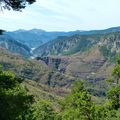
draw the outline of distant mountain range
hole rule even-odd
[[[43,30],[37,29],[34,29],[30,30],[26,31],[28,30],[19,30],[11,32],[5,32],[4,34],[11,37],[17,41],[22,43],[23,44],[27,45],[29,48],[36,48],[48,42],[49,41],[50,41],[57,38],[59,36],[71,36],[78,33],[78,31],[68,32],[48,32]]]
[[[116,54],[120,52],[120,27],[116,27],[103,30],[82,31],[60,32],[47,32],[43,30],[38,29],[28,30],[29,31],[23,30],[19,30],[11,32],[4,32],[3,35],[0,35],[0,46],[6,49],[11,52],[4,52],[4,49],[0,48],[0,62],[5,68],[9,68],[16,72],[21,76],[26,77],[24,78],[30,79],[52,86],[64,86],[69,87],[76,77],[79,77],[86,80],[91,83],[92,83],[95,89],[103,91],[106,86],[105,79],[110,76],[115,62],[115,58]],[[13,55],[12,53],[22,54],[23,58],[19,57],[19,55]],[[35,58],[34,60],[22,59],[25,58]],[[102,94],[104,93],[99,93]]]
[[[33,49],[33,54],[35,57],[37,56],[41,57],[46,56],[56,55],[57,56],[66,56],[73,55],[79,52],[79,53],[83,53],[87,51],[90,51],[93,47],[98,46],[99,46],[99,49],[106,58],[109,57],[109,58],[114,56],[115,53],[119,53],[120,51],[120,32],[118,31],[114,32],[110,32],[101,34],[102,33],[96,34],[80,35],[79,34],[68,37],[59,37],[52,41],[48,42],[45,44],[39,47],[34,50]]]
[[[120,27],[115,27],[111,28],[103,30],[99,30],[83,31],[79,30],[67,32],[56,32],[58,31],[49,32],[39,29],[26,30],[22,30],[22,29],[11,32],[5,32],[4,34],[9,36],[16,40],[16,41],[21,42],[21,43],[26,45],[30,48],[36,48],[46,43],[55,39],[60,36],[72,36],[76,34],[83,35],[98,34],[102,34],[112,32],[120,31]]]
[[[104,34],[112,33],[120,31],[120,27],[114,27],[112,28],[111,28],[103,30],[82,31],[78,30],[77,31],[63,32],[49,32],[39,29],[26,30],[22,30],[22,29],[11,32],[4,32],[3,35],[0,35],[0,44],[3,48],[4,47],[13,52],[21,54],[21,55],[30,57],[31,56],[37,57],[38,56],[59,55],[71,55],[89,48],[93,46],[94,44],[98,44],[98,41],[99,43],[102,36],[103,38]]]

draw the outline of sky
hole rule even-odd
[[[35,28],[38,29],[42,29],[48,31],[65,31],[84,30],[85,30],[105,29],[106,28],[120,26],[120,0],[35,0],[37,1],[33,4],[28,6],[21,12],[11,11],[5,10],[0,12],[0,29],[8,30],[9,31],[13,31],[19,29],[25,29],[27,30]]]

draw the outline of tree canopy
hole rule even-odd
[[[17,77],[12,73],[9,71],[3,71],[0,67],[0,120],[120,120],[120,68],[120,56],[117,61],[117,63],[113,71],[112,77],[113,78],[109,79],[110,85],[109,91],[107,93],[106,99],[105,101],[100,103],[96,103],[95,96],[92,96],[89,92],[85,87],[85,86],[81,80],[75,82],[72,87],[70,94],[66,95],[65,98],[61,99],[58,100],[59,107],[54,107],[52,102],[48,100],[40,99],[36,99],[34,98],[35,96],[29,94],[29,90],[24,86],[21,84],[23,80],[23,79]]]
[[[22,82],[22,79],[18,78],[16,78],[14,74],[8,71],[2,71],[1,67],[0,70],[0,120],[26,120],[30,119],[33,120],[31,116],[31,109],[30,109],[34,101],[33,97],[32,95],[28,95],[26,90],[22,87],[20,83]]]
[[[63,101],[62,114],[62,120],[93,120],[98,119],[95,116],[95,108],[94,104],[91,99],[91,96],[84,87],[83,83],[79,81],[80,82],[75,82],[71,92],[71,94],[66,97],[65,101]]]
[[[25,8],[27,4],[31,4],[35,2],[37,0],[0,0],[1,9],[8,9],[9,10],[14,9],[12,10],[20,11],[20,10]]]

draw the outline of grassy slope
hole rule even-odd
[[[35,99],[38,100],[45,100],[50,101],[53,105],[53,107],[57,110],[59,110],[59,101],[64,98],[64,96],[70,92],[69,89],[66,89],[62,87],[51,87],[47,85],[41,83],[46,83],[47,80],[48,82],[48,76],[50,72],[51,74],[52,69],[45,65],[44,63],[36,61],[32,60],[34,61],[24,59],[16,54],[12,54],[6,50],[2,48],[0,48],[0,64],[2,65],[5,70],[9,70],[12,71],[18,76],[25,78],[25,79],[22,84],[27,90],[29,94],[34,95]],[[56,75],[58,73],[53,73],[55,78],[53,80],[57,79],[59,84],[60,76],[61,76],[60,74],[58,78]]]
[[[65,74],[63,74],[59,72],[57,72],[47,66],[41,61],[32,60],[28,60],[24,59],[16,54],[12,54],[4,49],[2,48],[0,48],[0,63],[3,65],[4,69],[9,70],[7,69],[11,70],[16,73],[16,75],[24,77],[26,79],[23,84],[29,92],[29,94],[30,94],[34,95],[36,99],[39,99],[48,100],[52,102],[55,109],[59,110],[59,100],[63,99],[65,95],[69,93],[70,92],[69,88],[68,90],[64,88],[67,84],[68,87],[71,83],[74,77],[71,77],[72,71],[70,71],[70,66],[73,71],[73,66],[75,70],[79,64],[75,61],[80,61],[80,59],[82,64],[83,60],[81,60],[81,57],[83,57],[79,55],[69,56],[69,58],[63,57],[62,58],[67,60],[70,64],[67,66],[67,70]],[[52,72],[52,76],[50,79],[51,84],[56,83],[58,87],[52,88],[54,87],[47,86],[49,84],[47,84],[49,80],[49,76]],[[89,60],[85,58],[88,57],[87,53],[82,56],[84,56],[84,60]],[[81,71],[83,67],[78,68],[79,72],[81,68]],[[100,99],[97,97],[95,97],[96,100]],[[90,61],[93,58],[89,58]],[[99,85],[98,88],[100,87]],[[73,64],[74,62],[74,66]],[[43,84],[44,82],[44,86]],[[47,85],[45,85],[46,83]],[[71,79],[68,79],[69,78]],[[34,81],[31,81],[32,80]],[[36,81],[38,82],[35,82]],[[90,85],[89,86],[90,88]],[[101,97],[100,98],[101,100]]]
[[[66,69],[65,73],[61,73],[58,71],[56,71],[46,65],[44,62],[35,60],[28,60],[21,57],[16,54],[12,54],[4,49],[2,48],[0,48],[0,64],[2,64],[4,68],[5,69],[9,69],[16,73],[16,75],[17,75],[26,79],[28,79],[36,81],[39,83],[48,85],[54,87],[54,86],[61,87],[70,87],[71,83],[75,80],[75,77],[80,77],[84,79],[92,78],[89,82],[93,84],[91,85],[87,83],[87,87],[91,88],[90,89],[94,87],[97,90],[104,90],[106,86],[106,85],[105,81],[96,79],[104,77],[106,78],[110,76],[111,74],[112,69],[114,65],[112,64],[113,65],[109,64],[106,60],[101,66],[98,67],[99,62],[100,62],[105,59],[100,50],[98,45],[97,45],[92,48],[82,53],[77,53],[73,55],[69,56],[65,56],[61,57],[59,57],[67,62],[63,62],[60,65],[61,69],[64,65]],[[32,86],[28,85],[30,86],[32,90]],[[59,56],[55,56],[56,58]],[[34,87],[33,90],[34,92]]]
[[[72,81],[75,79],[72,77],[67,75],[54,70],[46,65],[44,62],[35,60],[29,60],[25,59],[20,56],[19,56],[16,54],[12,54],[6,50],[2,48],[0,48],[0,63],[3,67],[4,69],[8,70],[8,69],[12,71],[18,76],[23,77],[23,78],[33,80],[39,82],[37,83],[47,84],[47,85],[55,87],[55,86],[59,86],[64,87],[68,85],[68,81],[70,86],[70,81]]]
[[[59,58],[63,59],[61,60],[66,62],[60,62],[62,63],[59,65],[59,69],[63,67],[64,66],[66,70],[65,73],[66,75],[75,76],[73,77],[78,77],[82,78],[86,80],[86,85],[88,89],[95,89],[93,93],[93,94],[97,95],[98,93],[102,95],[106,94],[103,92],[106,91],[107,85],[105,79],[111,76],[112,70],[114,66],[114,64],[109,62],[103,55],[100,50],[100,46],[99,45],[95,45],[95,46],[88,50],[82,53],[79,53],[79,52],[73,55],[69,56],[50,56],[53,58]]]
[[[51,103],[53,107],[56,111],[59,111],[60,107],[60,104],[59,104],[61,100],[65,99],[64,98],[70,91],[69,89],[59,88],[53,88],[46,85],[41,84],[34,81],[28,80],[26,80],[22,83],[23,85],[27,90],[30,95],[33,95],[36,101],[41,100],[45,100],[51,102]]]

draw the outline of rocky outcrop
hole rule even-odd
[[[59,37],[54,40],[47,43],[35,49],[33,52],[34,55],[37,56],[41,57],[53,55],[60,55],[58,56],[66,55],[70,55],[74,54],[78,52],[82,52],[86,50],[88,48],[93,46],[99,39],[99,35],[73,35],[75,36],[67,37]]]
[[[67,59],[65,59],[58,57],[59,58],[55,57],[51,57],[50,56],[46,57],[36,57],[37,60],[42,60],[43,61],[50,67],[57,70],[62,73],[65,73],[66,69],[66,67],[68,63]]]

